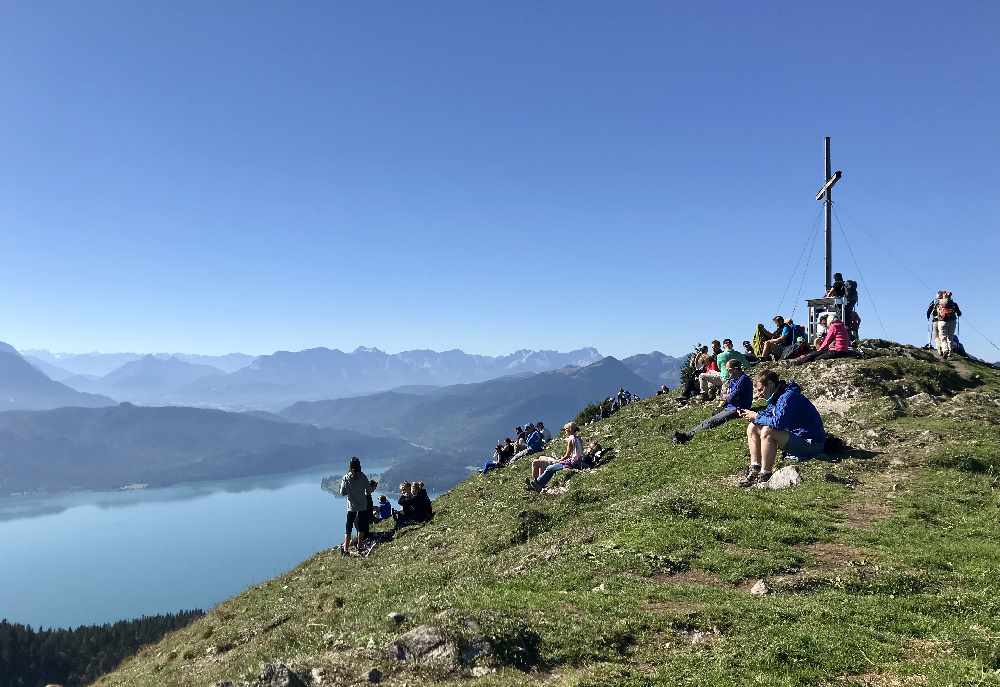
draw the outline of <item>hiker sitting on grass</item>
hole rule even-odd
[[[749,368],[750,363],[746,355],[735,350],[732,339],[727,338],[722,341],[723,351],[717,356],[716,361],[720,370],[722,380],[724,383],[729,381],[728,361],[732,359],[738,360],[741,364],[741,369],[745,371]]]
[[[512,463],[524,457],[541,451],[544,444],[543,435],[534,427],[530,434],[527,435],[524,448],[514,454],[509,462]]]
[[[818,348],[826,336],[828,329],[830,313],[824,312],[817,317],[816,336],[812,343],[814,348]]]
[[[401,525],[412,520],[414,512],[414,497],[412,491],[412,486],[410,482],[405,481],[400,484],[398,502],[399,510],[394,510],[392,514],[394,521],[394,529],[398,529]]]
[[[515,453],[515,449],[514,444],[511,438],[507,437],[505,440],[498,442],[492,457],[485,462],[480,472],[485,475],[491,470],[504,467],[508,464]]]
[[[795,365],[800,365],[817,360],[821,360],[851,357],[859,357],[858,353],[851,349],[851,334],[847,327],[837,315],[833,315],[824,337],[813,352],[804,354],[790,361]]]
[[[748,421],[747,438],[750,455],[750,464],[745,475],[737,484],[742,487],[748,487],[756,483],[766,483],[772,475],[778,449],[783,449],[786,455],[804,458],[818,455],[823,453],[826,437],[821,416],[815,407],[802,393],[797,384],[782,381],[773,370],[759,372],[753,379],[754,393],[759,398],[766,399],[767,406],[759,412],[740,410],[739,416]]]
[[[544,443],[547,444],[552,441],[552,435],[550,431],[545,427],[543,422],[539,420],[536,423],[536,430],[541,433]]]
[[[426,522],[432,519],[433,511],[430,499],[426,491],[424,483],[419,481],[401,483],[399,502],[401,509],[393,514],[395,531],[406,525]]]
[[[715,357],[709,357],[706,362],[704,372],[698,375],[698,382],[701,394],[703,398],[708,399],[712,398],[722,385],[722,377]]]
[[[727,373],[728,377],[725,396],[719,406],[719,411],[694,428],[686,432],[676,432],[673,437],[674,444],[686,444],[696,433],[717,427],[739,416],[739,411],[748,409],[752,406],[753,392],[753,386],[749,377],[745,374],[741,361],[735,358],[730,358],[727,362]]]
[[[373,498],[378,486],[378,482],[375,480],[369,480],[369,484],[366,497],[367,511],[370,523],[374,513],[375,509]]]
[[[362,472],[360,459],[353,456],[350,460],[348,473],[343,476],[339,490],[340,496],[347,496],[346,503],[347,509],[345,537],[341,549],[342,553],[347,554],[350,549],[352,530],[356,529],[358,534],[357,541],[357,547],[359,551],[369,530],[368,521],[371,510],[369,506],[369,478]]]
[[[580,468],[591,469],[598,467],[602,462],[609,459],[613,449],[604,449],[599,442],[593,441],[586,447]]]
[[[749,340],[745,340],[741,343],[744,349],[744,356],[748,364],[756,364],[759,360],[757,356],[754,352],[753,346]]]
[[[417,522],[425,522],[430,521],[433,517],[433,511],[431,499],[427,493],[425,485],[422,481],[413,482],[414,496],[414,520]]]
[[[709,358],[709,350],[707,346],[701,346],[695,348],[695,353],[691,355],[689,359],[688,368],[683,376],[685,380],[685,385],[680,398],[683,399],[688,399],[699,391],[699,387],[698,376],[704,372]]]
[[[582,441],[578,435],[578,429],[575,423],[571,422],[565,425],[563,429],[566,434],[566,447],[563,457],[559,459],[544,457],[532,461],[532,478],[526,480],[528,490],[540,492],[557,472],[567,468],[578,469],[582,466],[584,454]]]
[[[392,507],[386,496],[384,494],[379,497],[378,506],[373,511],[373,515],[375,522],[380,522],[392,518]]]
[[[793,328],[782,316],[776,315],[773,319],[776,329],[771,338],[764,342],[762,351],[760,357],[764,360],[772,359],[777,360],[784,349],[793,343]]]

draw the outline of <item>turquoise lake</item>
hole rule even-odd
[[[298,473],[125,492],[78,492],[54,496],[0,498],[0,619],[36,626],[63,627],[100,623],[191,608],[207,609],[252,585],[289,570],[318,551],[338,545],[344,536],[344,500],[320,489],[321,477],[342,475],[345,467],[338,464]],[[365,464],[366,473],[376,473],[386,465]]]

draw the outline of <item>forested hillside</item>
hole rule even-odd
[[[71,687],[82,687],[106,672],[113,669],[125,658],[133,654],[142,646],[159,641],[166,633],[182,628],[203,615],[203,611],[183,611],[175,614],[151,616],[99,626],[84,626],[73,629],[37,630],[27,626],[0,621],[0,687],[41,687],[51,683]]]

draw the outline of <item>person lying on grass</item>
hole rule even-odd
[[[556,472],[568,468],[578,469],[582,464],[584,453],[582,441],[578,435],[577,425],[573,422],[568,422],[563,429],[566,434],[566,447],[563,457],[559,459],[547,457],[539,458],[532,461],[532,478],[526,480],[527,489],[538,492],[544,488]]]
[[[700,424],[686,432],[679,431],[674,434],[673,441],[677,444],[684,444],[691,440],[696,433],[715,428],[739,416],[739,411],[749,409],[752,404],[753,394],[753,386],[750,379],[743,370],[742,362],[735,358],[730,358],[726,363],[728,379],[725,393],[717,412]]]
[[[747,439],[750,456],[750,463],[745,475],[737,484],[742,487],[749,487],[757,483],[766,483],[772,474],[778,449],[783,449],[786,455],[802,458],[814,456],[823,453],[826,436],[821,416],[816,408],[803,394],[797,384],[781,380],[773,370],[759,372],[753,379],[755,396],[766,399],[767,406],[759,412],[740,410],[739,416],[748,421]]]

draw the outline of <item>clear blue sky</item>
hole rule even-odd
[[[834,166],[846,172],[834,199],[889,337],[926,341],[924,310],[934,288],[951,287],[967,315],[962,337],[976,354],[1000,358],[971,326],[1000,344],[1000,320],[993,305],[1000,243],[1000,60],[998,3],[711,3],[463,2],[416,3],[82,2],[7,2],[0,12],[0,338],[20,348],[260,353],[309,347],[451,348],[487,353],[594,345],[615,356],[656,349],[678,354],[700,339],[748,336],[754,322],[773,316],[820,209],[813,195],[822,182],[822,137],[833,136]],[[817,249],[801,296],[818,295],[823,277]],[[871,303],[863,295],[861,309],[869,336],[884,333]],[[858,276],[838,230],[835,269]],[[795,278],[781,310],[787,313],[801,281]]]

